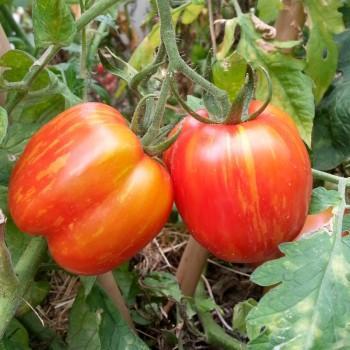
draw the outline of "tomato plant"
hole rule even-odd
[[[75,273],[91,275],[108,271],[130,258],[151,240],[160,230],[166,222],[172,206],[172,187],[170,177],[162,165],[145,154],[137,137],[128,127],[125,120],[118,111],[106,105],[97,103],[84,103],[68,109],[48,123],[33,136],[16,165],[10,180],[9,191],[9,208],[14,221],[22,231],[34,235],[42,235],[47,238],[50,251],[55,260],[66,269]]]
[[[120,350],[221,349],[234,350],[291,349],[328,350],[349,348],[350,284],[347,272],[350,267],[350,211],[348,203],[350,183],[349,90],[350,5],[347,1],[241,0],[130,0],[0,0],[0,349],[67,349]]]
[[[234,125],[215,125],[202,123],[189,116],[184,119],[182,123],[182,133],[177,141],[165,154],[165,160],[168,165],[173,179],[176,204],[192,235],[213,254],[225,260],[237,262],[261,262],[276,255],[279,243],[293,240],[300,231],[307,215],[312,183],[311,169],[308,154],[290,117],[281,110],[270,105],[260,116],[253,120]],[[250,108],[252,113],[259,108],[260,102],[254,101]]]

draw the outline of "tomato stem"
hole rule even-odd
[[[223,107],[223,114],[225,115],[228,113],[230,106],[227,94],[225,91],[218,88],[200,75],[190,67],[187,64],[182,58],[179,52],[176,41],[176,36],[172,22],[170,6],[169,0],[157,0],[158,11],[160,19],[160,28],[161,40],[165,47],[169,61],[169,72],[174,72],[176,71],[181,72],[193,81],[199,85],[206,91],[212,95]]]
[[[343,177],[337,176],[329,173],[314,169],[312,169],[312,174],[315,179],[318,179],[326,181],[337,184],[344,179]],[[349,187],[350,187],[350,178],[345,178],[346,182],[346,186]]]
[[[159,47],[157,54],[153,62],[138,73],[133,77],[129,83],[129,87],[132,89],[137,91],[137,88],[139,84],[143,81],[148,81],[151,77],[157,71],[159,67],[166,63],[165,57],[166,55],[165,47],[162,43]]]
[[[174,82],[171,82],[170,87],[171,87],[171,91],[182,108],[194,118],[199,121],[203,123],[212,124],[218,124],[222,122],[214,120],[213,120],[209,118],[206,118],[200,115],[190,108],[188,105],[182,98],[178,92],[175,86],[174,87]]]
[[[140,134],[141,132],[141,121],[143,117],[142,111],[143,113],[145,104],[149,98],[158,98],[158,95],[154,94],[149,94],[144,96],[143,96],[139,102],[138,103],[134,111],[130,126],[130,129],[136,134]]]
[[[238,16],[241,16],[243,13],[238,1],[236,0],[231,0],[232,3],[236,12],[237,17]]]
[[[150,126],[146,133],[142,138],[142,144],[145,146],[149,146],[159,133],[160,128],[162,124],[165,107],[170,89],[170,81],[172,74],[168,72],[162,84],[162,85],[158,101],[152,121]]]

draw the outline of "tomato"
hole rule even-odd
[[[282,242],[293,240],[299,233],[306,219],[312,186],[312,177],[310,163],[307,151],[292,120],[286,113],[270,105],[256,119],[235,125],[222,125],[201,123],[188,115],[181,123],[183,129],[179,138],[163,157],[168,166],[173,180],[175,200],[178,210],[195,239],[217,257],[227,261],[249,263],[262,262],[278,254],[278,245]],[[252,101],[249,112],[256,111],[262,102]],[[201,111],[201,116],[207,116],[206,111]]]
[[[9,191],[9,208],[14,221],[21,230],[32,235],[46,236],[51,254],[58,264],[72,272],[82,274],[98,274],[108,271],[131,257],[151,240],[161,229],[165,223],[172,208],[173,196],[171,179],[166,169],[157,161],[145,154],[138,138],[129,128],[126,121],[116,109],[100,103],[84,103],[76,106],[60,114],[37,132],[29,142],[23,154],[16,165],[10,180]]]

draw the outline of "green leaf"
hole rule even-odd
[[[222,42],[218,47],[216,57],[219,61],[224,59],[226,57],[230,50],[234,42],[234,35],[237,24],[237,18],[233,18],[225,21],[225,30],[224,37]]]
[[[202,99],[191,95],[187,95],[187,99],[186,102],[191,109],[195,111],[205,108],[204,104]]]
[[[84,292],[85,298],[90,293],[92,289],[95,284],[97,277],[95,276],[79,276],[80,281],[82,284],[84,288]]]
[[[331,190],[327,190],[323,187],[318,187],[314,189],[313,189],[310,206],[309,209],[309,214],[316,214],[325,210],[330,207],[334,207],[340,204],[341,198],[338,192],[339,191]]]
[[[11,253],[11,256],[13,264],[16,265],[16,264],[24,251],[25,251],[30,240],[30,237],[19,230],[14,223],[11,218],[8,218],[6,225],[6,236],[5,234],[6,243]]]
[[[277,17],[278,13],[283,7],[282,1],[280,0],[258,0],[257,8],[259,17],[265,22],[270,23],[274,21]]]
[[[24,314],[32,310],[32,308],[36,307],[37,305],[41,304],[48,294],[50,289],[50,285],[48,281],[34,281],[30,286],[24,297],[25,302],[22,303],[19,307],[16,312],[16,315],[19,316]]]
[[[237,52],[233,52],[231,55],[221,60],[217,60],[213,65],[212,70],[213,77],[213,81],[215,85],[224,90],[228,93],[230,100],[233,101],[241,88],[245,82],[245,78],[247,66],[247,62]]]
[[[66,350],[67,348],[66,344],[62,340],[54,331],[49,328],[44,327],[36,314],[32,311],[19,317],[19,319],[26,328],[30,334],[44,343],[45,349],[50,350]]]
[[[249,312],[257,305],[257,301],[252,298],[251,298],[239,303],[234,306],[233,317],[232,321],[234,330],[238,330],[242,335],[245,335],[250,334],[250,337],[255,334],[256,330],[253,330],[247,329],[246,318]],[[259,329],[258,331],[257,335],[259,333]]]
[[[29,336],[26,330],[20,322],[14,318],[10,323],[6,331],[3,339],[0,343],[0,350],[30,350],[29,343]]]
[[[312,137],[312,161],[315,168],[322,170],[330,170],[337,166],[350,156],[350,116],[349,112],[350,104],[350,60],[349,56],[350,34],[350,30],[348,30],[337,36],[337,42],[339,43],[340,51],[338,66],[339,75],[332,85],[329,91],[317,108],[316,113],[315,124]]]
[[[136,297],[140,292],[141,290],[139,286],[138,279],[139,278],[135,270],[129,270],[129,263],[125,263],[120,265],[117,269],[113,270],[113,274],[122,292],[123,297],[128,305],[136,304]]]
[[[254,271],[251,277],[252,281],[262,286],[269,286],[278,285],[265,294],[258,304],[247,316],[247,325],[260,328],[263,332],[249,343],[248,349],[256,350],[277,348],[294,349],[346,349],[350,338],[349,318],[350,314],[350,282],[348,276],[348,272],[350,268],[350,244],[349,237],[339,237],[332,233],[321,231],[306,239],[280,245],[280,249],[284,253],[285,257],[265,263]]]
[[[72,14],[68,6],[64,0],[35,0],[33,3],[33,22],[35,42],[38,47],[46,47],[50,45],[57,45],[66,46],[70,44],[73,40],[76,30],[75,22]]]
[[[254,65],[263,65],[268,71],[271,77],[273,90],[272,103],[287,112],[293,118],[304,141],[310,146],[311,141],[311,133],[313,124],[314,110],[314,104],[312,90],[312,80],[302,72],[305,67],[304,62],[281,52],[271,43],[265,41],[255,30],[249,15],[244,15],[239,17],[239,22],[242,32],[242,36],[237,50],[246,60]],[[266,98],[267,83],[264,77],[260,77],[257,88],[257,98],[262,99]]]
[[[101,349],[101,342],[98,334],[101,321],[101,316],[102,310],[98,312],[89,306],[88,302],[86,301],[83,288],[81,288],[75,300],[69,316],[69,327],[67,339],[68,347],[69,350],[76,350],[80,349],[93,350],[97,350]]]
[[[7,217],[8,213],[8,209],[7,207],[8,205],[7,201],[8,189],[6,186],[0,185],[0,208]],[[1,163],[1,158],[0,161]]]
[[[243,344],[241,342],[227,334],[224,329],[219,326],[215,321],[211,313],[213,306],[215,309],[215,305],[214,301],[208,303],[208,298],[204,290],[203,282],[200,282],[197,287],[195,296],[194,300],[196,308],[204,330],[207,342],[211,345],[216,349],[231,350],[240,350],[243,348]]]
[[[83,349],[90,350],[104,350],[108,349],[119,350],[149,350],[146,344],[131,331],[128,326],[111,301],[99,287],[94,286],[89,294],[85,299],[83,287],[81,288],[74,302],[70,315],[68,337],[67,335],[68,350],[79,350]]]
[[[154,50],[159,46],[160,42],[160,25],[161,24],[157,23],[139,45],[133,53],[129,61],[129,62],[136,70],[140,70],[152,62]],[[173,23],[175,26],[180,17],[180,15],[184,14],[181,21],[185,24],[190,24],[197,18],[203,7],[203,5],[196,4],[189,2],[172,10],[172,17]]]
[[[307,55],[306,59],[307,63],[305,70],[308,75],[312,78],[315,84],[314,91],[316,102],[319,102],[334,78],[336,71],[338,55],[338,51],[337,46],[333,38],[333,34],[340,33],[344,28],[342,18],[342,14],[337,10],[342,4],[342,0],[335,0],[323,3],[316,0],[305,0],[304,4],[308,15],[308,22],[310,26],[310,37],[306,47]]]
[[[165,272],[152,272],[146,276],[143,282],[145,286],[152,291],[155,296],[162,297],[170,297],[179,303],[181,301],[182,295],[178,282],[175,276],[169,273]]]
[[[0,107],[0,146],[3,141],[7,133],[8,125],[8,119],[7,112],[4,108]]]
[[[0,76],[0,88],[6,88],[5,82],[20,82],[24,77],[36,59],[23,51],[17,50],[10,50],[0,57],[0,68],[5,71]],[[39,74],[30,87],[31,91],[36,91],[41,89],[45,87],[49,84],[49,76],[47,70],[42,70]]]

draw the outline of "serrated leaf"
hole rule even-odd
[[[348,112],[350,107],[350,57],[349,52],[350,42],[350,30],[348,30],[337,36],[337,41],[340,47],[338,67],[339,75],[332,85],[329,91],[319,105],[316,111],[315,125],[312,136],[312,161],[315,168],[322,170],[329,170],[334,168],[350,156],[350,113]]]
[[[281,0],[258,0],[257,6],[259,18],[268,23],[272,22],[277,18],[278,12],[282,9],[283,5]]]
[[[205,108],[204,104],[202,99],[192,95],[187,95],[187,98],[186,102],[191,109],[195,111]]]
[[[4,108],[0,107],[0,146],[6,136],[8,127],[8,119],[7,112]]]
[[[289,114],[293,118],[304,141],[309,145],[311,144],[311,136],[314,114],[314,104],[312,90],[312,80],[302,72],[306,64],[302,60],[296,59],[277,50],[273,44],[266,42],[255,30],[249,15],[243,15],[239,17],[239,22],[242,32],[242,36],[238,46],[237,50],[246,60],[254,65],[260,64],[266,67],[270,75],[272,82],[273,94],[271,103],[281,108]],[[258,80],[257,93],[257,98],[262,99],[266,98],[267,84],[263,76]]]
[[[178,302],[181,302],[182,294],[178,282],[175,277],[175,276],[169,273],[165,272],[152,272],[146,276],[143,282],[146,287],[156,296],[161,297],[170,297]]]
[[[212,70],[213,81],[215,85],[227,92],[230,99],[232,101],[234,100],[245,81],[246,71],[247,67],[247,63],[242,56],[240,56],[237,52],[233,52],[232,54],[225,58],[221,60],[217,60],[213,65]]]
[[[309,214],[316,214],[323,211],[328,208],[338,206],[341,200],[341,197],[338,192],[339,191],[332,190],[328,190],[323,187],[318,187],[314,189],[313,188],[312,195],[309,210]]]
[[[337,9],[342,6],[342,0],[335,0],[322,2],[315,0],[305,0],[304,5],[308,15],[308,19],[307,23],[310,28],[310,36],[306,47],[307,57],[306,55],[307,64],[305,70],[308,75],[312,78],[315,84],[314,89],[314,94],[317,102],[319,102],[332,81],[336,72],[338,53],[337,46],[333,39],[333,35],[340,32],[344,29],[342,15]]]
[[[72,42],[76,31],[75,21],[69,7],[64,0],[35,0],[33,3],[33,18],[34,36],[36,45],[40,47],[46,47],[53,45],[67,46]]]
[[[17,50],[10,50],[0,57],[0,68],[4,71],[0,77],[0,88],[4,88],[5,84],[4,80],[10,82],[20,82],[24,77],[36,59],[23,51]],[[49,78],[47,70],[42,70],[33,82],[30,87],[31,91],[36,91],[41,89],[45,87],[49,84]]]
[[[251,326],[265,330],[258,336],[250,341],[248,349],[255,350],[279,348],[308,350],[313,349],[345,349],[350,335],[350,329],[348,325],[350,314],[350,282],[347,276],[350,266],[350,244],[348,237],[343,237],[321,231],[309,238],[294,242],[280,245],[280,249],[284,253],[285,257],[265,263],[256,270],[251,277],[252,281],[263,286],[276,286],[263,296],[258,305],[248,314],[247,323]]]
[[[232,321],[233,327],[234,330],[238,330],[241,334],[245,335],[250,334],[250,338],[251,337],[255,334],[253,330],[247,330],[246,318],[250,311],[257,305],[257,301],[253,298],[249,298],[249,299],[239,303],[234,306],[233,317]]]
[[[130,330],[128,326],[111,301],[99,287],[94,286],[89,294],[85,299],[83,288],[79,291],[70,314],[68,337],[67,336],[68,350],[79,350],[83,349],[90,350],[103,350],[107,349],[120,350],[149,350],[148,346]]]

